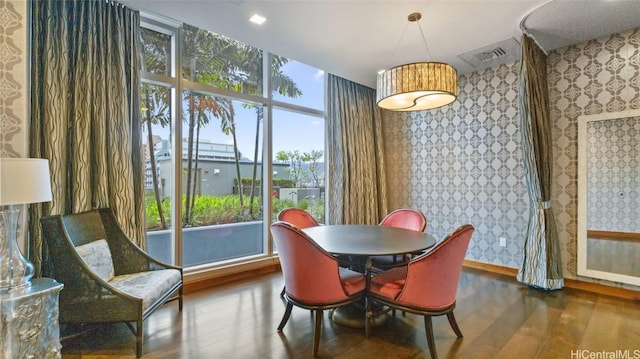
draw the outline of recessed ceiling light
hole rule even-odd
[[[257,14],[254,14],[249,20],[254,23],[260,25],[262,25],[266,20],[266,18]]]

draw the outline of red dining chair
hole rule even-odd
[[[337,308],[354,302],[363,298],[365,294],[365,278],[363,274],[341,267],[336,259],[320,247],[307,235],[298,228],[286,222],[277,221],[271,225],[271,232],[278,249],[280,261],[285,283],[285,299],[287,303],[286,309],[277,331],[282,331],[290,316],[294,305],[315,312],[315,321],[313,352],[314,358],[317,354],[319,344],[321,325],[323,318],[323,310]]]
[[[292,207],[290,208],[286,208],[279,212],[276,220],[287,222],[301,229],[311,227],[318,226],[319,224],[313,216],[307,212],[299,208]],[[284,286],[279,296],[283,297],[285,293],[285,288]]]
[[[379,224],[381,226],[401,228],[424,232],[427,226],[427,218],[421,211],[405,208],[395,210],[388,214]],[[410,258],[406,255],[390,255],[386,256],[375,256],[371,258],[372,267],[377,271],[384,269],[388,269],[394,266],[401,265],[405,265]]]
[[[283,209],[277,216],[277,220],[287,222],[292,224],[299,228],[306,228],[320,225],[313,216],[307,212],[299,208],[292,207]]]
[[[430,251],[411,260],[407,266],[394,268],[375,276],[371,280],[368,298],[384,306],[424,316],[425,328],[429,350],[432,358],[437,359],[431,316],[446,315],[451,326],[458,338],[463,336],[458,326],[453,313],[456,302],[456,295],[463,262],[474,229],[472,225],[467,224],[456,229]],[[366,333],[369,333],[370,318],[374,314],[368,309],[366,324]]]

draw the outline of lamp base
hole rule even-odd
[[[17,243],[17,230],[21,210],[10,205],[7,209],[0,210],[0,293],[10,291],[15,288],[26,287],[31,286],[31,279],[35,273],[33,264],[28,261],[22,254]]]

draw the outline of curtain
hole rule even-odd
[[[333,75],[329,73],[327,93],[327,150],[329,165],[327,180],[329,207],[328,223],[337,224],[376,224],[387,214],[386,188],[384,164],[381,115],[375,100],[375,90]]]
[[[46,259],[46,249],[43,245],[39,221],[42,216],[76,213],[96,208],[109,207],[113,210],[124,232],[141,247],[145,246],[142,158],[139,111],[139,13],[113,2],[104,0],[64,1],[32,1],[32,36],[30,156],[49,159],[53,194],[53,201],[30,207],[30,258],[36,267],[36,276],[41,275]]]
[[[562,288],[564,284],[559,244],[551,201],[551,170],[553,161],[546,70],[546,55],[528,35],[522,35],[522,54],[520,74],[519,109],[520,113],[523,153],[526,181],[531,205],[529,222],[525,239],[523,261],[517,275],[518,280],[531,286],[550,290]]]

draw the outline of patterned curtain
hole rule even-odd
[[[383,150],[381,115],[375,101],[375,90],[330,74],[328,78],[327,132],[329,169],[327,177],[329,208],[328,224],[377,224],[387,212],[386,189]]]
[[[75,213],[102,207],[112,208],[123,230],[141,247],[145,248],[145,238],[142,160],[139,109],[139,13],[113,2],[104,0],[62,1],[41,0],[32,2],[32,39],[30,156],[49,159],[53,194],[53,202],[31,206],[30,237],[30,258],[36,267],[36,276],[41,275],[46,262],[39,221],[42,216]]]
[[[552,290],[562,288],[564,284],[559,244],[551,202],[551,181],[552,151],[546,70],[546,55],[529,36],[522,35],[522,56],[520,74],[520,90],[519,97],[523,155],[527,186],[531,205],[529,223],[525,240],[523,262],[517,275],[519,281],[535,287]]]

